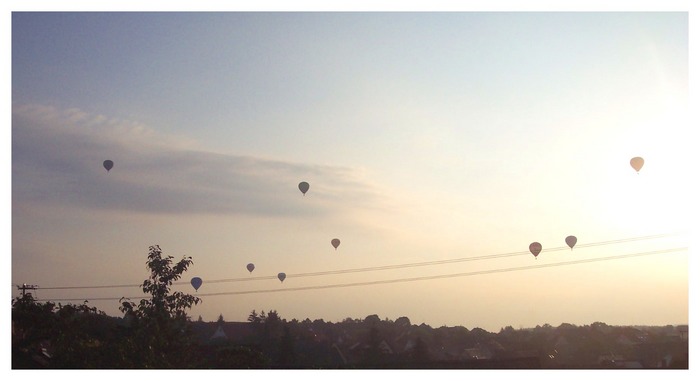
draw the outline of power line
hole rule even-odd
[[[254,294],[284,292],[328,289],[387,284],[451,278],[491,274],[535,269],[553,267],[573,265],[638,257],[652,255],[672,253],[682,251],[686,251],[688,247],[682,247],[670,249],[660,250],[604,257],[594,258],[563,262],[544,264],[486,270],[458,273],[395,279],[337,284],[322,285],[276,289],[272,289],[241,291],[237,291],[214,293],[206,293],[198,294],[199,297]],[[115,298],[106,297],[102,298],[78,298],[56,299],[44,299],[39,301],[59,300],[64,301],[78,301],[89,300],[93,301],[118,300],[122,298]],[[126,299],[134,299],[141,298],[141,296],[134,296],[130,297],[123,297]]]
[[[310,290],[373,285],[397,283],[450,278],[490,274],[526,270],[541,268],[579,264],[602,261],[636,257],[648,255],[660,254],[687,250],[687,248],[676,248],[672,249],[662,250],[647,252],[630,254],[599,258],[586,259],[581,260],[555,263],[497,269],[470,272],[406,278],[351,283],[330,285],[301,287],[293,288],[260,290],[201,294],[201,296],[238,295],[261,293]]]
[[[521,255],[531,255],[529,251],[519,251],[515,252],[451,259],[409,263],[348,269],[333,270],[292,274],[287,274],[287,279],[293,278],[332,275],[363,272],[388,270],[417,267],[447,264],[503,258]],[[576,245],[577,248],[591,247],[668,237],[678,235],[678,233],[660,234],[634,237],[604,241]],[[87,289],[124,288],[141,287],[143,284],[121,284],[119,285],[81,286],[41,287],[41,289],[48,290]],[[210,280],[205,280],[207,284],[235,282],[240,282],[255,281],[277,279],[277,275],[271,275],[269,276],[264,276],[233,278]],[[541,252],[549,252],[565,250],[570,250],[569,246],[560,246],[553,248],[545,248]],[[174,282],[173,285],[185,285],[190,283],[184,282]]]
[[[493,259],[509,257],[521,255],[532,255],[529,251],[514,252],[473,257],[468,257],[452,259],[422,262],[380,266],[363,268],[340,270],[333,270],[321,272],[305,273],[287,275],[287,278],[339,274],[360,272],[386,270],[434,265],[449,264],[454,263]],[[605,245],[647,239],[657,238],[667,236],[666,234],[658,235],[606,241],[580,245],[579,247],[584,247]],[[544,249],[541,252],[548,252],[566,250],[571,250],[568,246]],[[207,283],[216,283],[210,281]]]

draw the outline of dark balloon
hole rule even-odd
[[[104,168],[108,171],[109,171],[113,168],[113,164],[114,165],[112,160],[105,160],[103,163]]]
[[[335,238],[331,240],[331,243],[333,247],[337,250],[337,249],[340,244],[340,240],[336,238]]]
[[[577,241],[577,238],[574,236],[567,236],[565,240],[565,241],[570,248],[573,249]]]
[[[308,191],[310,186],[309,185],[307,182],[300,182],[298,186],[299,190],[303,193],[304,196],[307,191]]]
[[[201,278],[197,277],[195,277],[191,279],[191,283],[193,287],[197,290],[199,289],[203,282]]]
[[[537,242],[534,242],[530,244],[529,249],[532,254],[536,257],[537,257],[540,252],[541,252],[542,248],[541,244]]]
[[[278,274],[278,278],[282,283],[285,280],[286,276],[286,274],[284,273],[280,273]]]
[[[248,271],[252,273],[252,272],[255,268],[254,264],[253,263],[249,263],[246,267],[247,267]]]

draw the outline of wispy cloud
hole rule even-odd
[[[325,165],[296,163],[257,157],[221,154],[205,150],[190,140],[162,134],[140,123],[90,114],[77,109],[60,110],[52,107],[31,105],[14,105],[13,109],[12,166],[13,204],[54,205],[153,214],[239,214],[273,216],[334,213],[343,208],[367,208],[382,207],[383,194],[357,169]],[[303,197],[296,185],[301,181],[311,182],[311,191]],[[114,168],[108,172],[101,165],[106,158],[114,161]],[[316,198],[318,202],[301,204],[293,200],[302,197]]]

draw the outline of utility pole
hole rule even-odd
[[[36,285],[27,285],[26,283],[21,285],[16,286],[19,288],[17,289],[22,291],[22,297],[24,298],[27,289],[28,290],[35,290],[39,287]]]

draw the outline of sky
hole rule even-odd
[[[687,12],[345,12],[55,13],[15,12],[11,19],[11,296],[17,297],[19,284],[37,285],[36,299],[88,304],[117,317],[120,297],[143,298],[139,285],[149,274],[145,264],[150,246],[157,245],[176,261],[190,255],[194,263],[172,289],[200,296],[203,302],[189,310],[193,319],[245,321],[252,310],[276,310],[283,319],[339,321],[376,315],[393,320],[406,316],[415,324],[478,327],[496,333],[503,327],[527,328],[545,324],[675,325],[689,323],[689,249],[694,200],[689,72],[689,18]],[[646,160],[639,173],[630,166],[630,159],[639,156]],[[527,250],[532,241],[543,245],[538,257]],[[189,283],[194,276],[204,281],[197,291]],[[297,187],[302,180],[311,184],[305,195]],[[570,234],[578,238],[572,249],[564,241]],[[109,172],[102,166],[105,159],[115,162]]]

